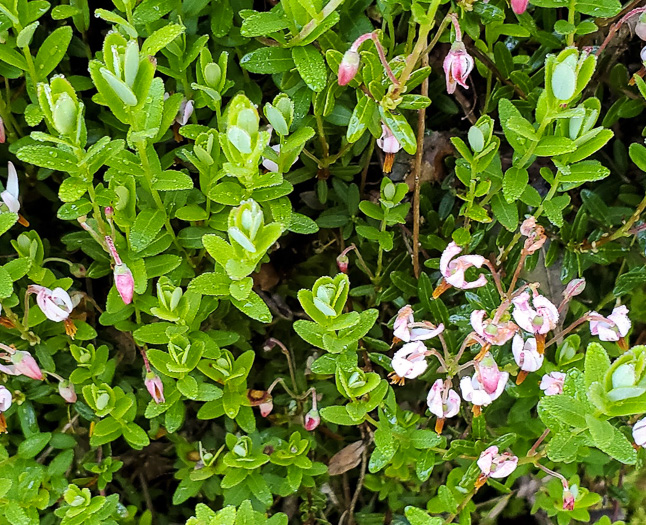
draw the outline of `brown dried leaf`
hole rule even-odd
[[[342,449],[331,458],[328,465],[328,470],[330,475],[333,476],[342,474],[358,466],[361,460],[361,457],[365,448],[363,441],[356,441]]]

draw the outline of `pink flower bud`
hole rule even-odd
[[[15,368],[16,373],[21,374],[35,380],[43,380],[44,377],[37,363],[30,353],[25,351],[15,351],[11,356],[11,361]]]
[[[273,402],[270,398],[269,401],[260,404],[259,406],[260,412],[262,417],[266,417],[272,412],[273,408]]]
[[[640,17],[640,19],[635,26],[635,32],[638,37],[642,40],[646,40],[646,22],[643,22]]]
[[[443,66],[446,78],[447,93],[451,94],[454,93],[458,83],[467,90],[468,88],[466,81],[475,64],[474,59],[470,56],[461,40],[456,40],[452,46],[444,61]]]
[[[524,13],[527,8],[528,4],[528,0],[511,0],[511,5],[512,9],[515,13],[519,15]]]
[[[563,293],[565,300],[569,300],[574,297],[579,295],[585,290],[586,284],[586,279],[582,278],[571,280],[566,287]]]
[[[347,255],[341,254],[336,259],[337,266],[340,272],[345,273],[347,273],[349,264],[349,259]]]
[[[74,385],[68,381],[60,381],[58,387],[60,396],[68,403],[75,403],[77,400],[77,395],[75,391]]]
[[[145,380],[145,385],[152,398],[157,404],[164,403],[165,401],[163,390],[163,384],[159,376],[158,376],[153,372],[147,372]]]
[[[3,119],[0,116],[0,143],[5,143],[6,139],[6,135],[4,123]]]
[[[308,431],[312,431],[317,428],[320,423],[320,417],[319,413],[317,409],[313,408],[305,415],[304,422],[304,428]]]
[[[12,395],[10,391],[4,386],[0,384],[0,413],[6,412],[10,408],[12,404]]]
[[[194,103],[192,100],[188,100],[184,98],[181,103],[178,113],[175,120],[181,127],[187,124],[190,118],[193,113],[194,107]]]
[[[114,210],[112,206],[109,206],[104,209],[105,215],[107,219],[111,219],[112,218],[114,214]]]
[[[115,265],[114,272],[114,277],[116,288],[124,303],[129,305],[132,301],[134,292],[134,280],[132,272],[125,263]]]
[[[338,74],[338,85],[345,86],[356,76],[360,63],[360,56],[358,52],[351,48],[344,55],[339,67]]]

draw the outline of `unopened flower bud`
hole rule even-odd
[[[338,256],[336,260],[339,271],[343,273],[347,273],[348,269],[349,261],[349,257],[348,259],[347,255],[342,254]]]
[[[646,446],[646,418],[642,418],[641,420],[637,421],[633,427],[632,432],[633,438],[636,445],[642,447]]]
[[[87,270],[84,265],[83,265],[79,263],[75,263],[70,266],[70,271],[72,275],[78,278],[82,278],[86,276],[87,272]]]
[[[313,431],[320,423],[320,416],[318,410],[313,408],[305,415],[304,422],[304,428],[308,431]]]
[[[3,119],[0,116],[0,143],[5,143],[6,139],[6,135],[4,123]]]
[[[164,403],[165,401],[163,389],[163,384],[159,376],[158,376],[153,372],[148,372],[144,382],[146,387],[152,398],[157,404]]]
[[[273,408],[273,402],[271,398],[271,397],[267,400],[269,401],[264,402],[259,405],[260,412],[262,417],[266,417],[272,412]]]
[[[639,18],[637,23],[635,27],[635,32],[638,37],[643,40],[646,40],[646,13],[642,13]]]
[[[77,395],[75,391],[74,385],[68,381],[60,381],[58,387],[59,393],[62,398],[68,403],[75,403],[77,400]]]
[[[15,351],[11,356],[11,362],[15,367],[15,371],[18,373],[35,380],[43,380],[44,377],[37,363],[30,353],[25,351]]]
[[[134,280],[132,272],[125,263],[115,265],[114,272],[114,277],[116,288],[124,303],[129,305],[132,301],[134,292]]]
[[[584,278],[574,279],[569,282],[565,289],[563,293],[564,299],[568,300],[580,294],[584,291],[586,286],[586,282]]]
[[[111,206],[109,206],[104,209],[104,211],[105,215],[108,220],[112,218],[114,214],[114,208]]]
[[[511,5],[512,9],[515,13],[519,15],[524,13],[526,11],[528,4],[528,0],[511,0]]]
[[[339,67],[338,74],[338,84],[345,87],[357,74],[360,63],[360,56],[358,52],[351,48],[344,55]]]

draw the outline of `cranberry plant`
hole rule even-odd
[[[646,440],[646,346],[641,328],[646,321],[645,125],[640,119],[646,105],[646,8],[618,0],[418,0],[404,1],[281,0],[265,4],[243,0],[120,0],[98,7],[87,1],[0,0],[0,148],[3,165],[0,216],[0,524],[357,524],[390,523],[426,525],[485,523],[540,515],[559,524],[643,522],[643,484]]]

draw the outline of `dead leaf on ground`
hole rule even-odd
[[[328,471],[331,476],[343,474],[359,465],[365,446],[363,441],[356,441],[342,449],[331,458],[328,465]]]

